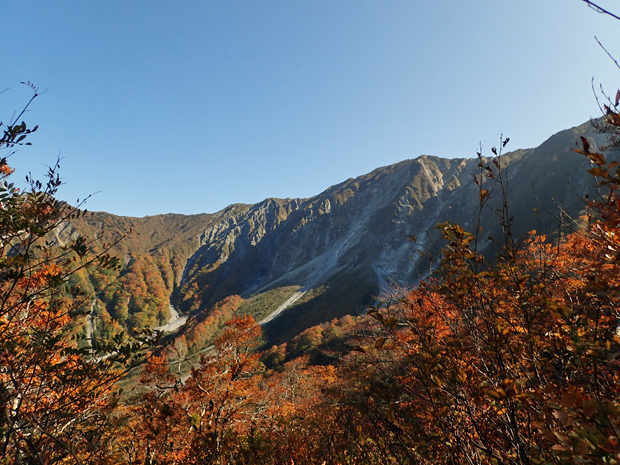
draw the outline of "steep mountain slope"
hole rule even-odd
[[[480,172],[478,159],[443,159],[428,155],[382,168],[332,187],[317,196],[307,199],[268,199],[256,205],[232,205],[213,215],[166,215],[143,218],[122,218],[103,213],[96,213],[74,224],[75,231],[62,232],[91,234],[103,231],[107,237],[133,230],[116,248],[125,258],[125,274],[131,274],[131,261],[158,261],[160,273],[172,273],[154,316],[160,324],[169,316],[160,310],[171,300],[184,313],[202,310],[230,295],[239,294],[246,300],[241,311],[253,313],[262,320],[266,336],[271,342],[287,339],[309,326],[350,313],[360,312],[391,286],[408,286],[428,273],[440,245],[439,232],[432,228],[439,222],[454,221],[474,233],[479,215],[479,191],[472,178]],[[587,124],[556,134],[538,148],[513,152],[503,156],[515,238],[533,229],[557,235],[561,223],[558,217],[562,211],[576,219],[584,207],[582,196],[593,187],[593,180],[586,172],[587,160],[571,150],[579,136],[588,137],[594,145],[604,140]],[[483,236],[503,237],[501,228],[491,207],[483,211],[480,224]],[[113,299],[100,298],[112,319],[117,318],[110,306]],[[487,255],[493,256],[493,241],[483,243]],[[499,197],[496,192],[490,206],[498,209]],[[156,280],[145,279],[146,293]],[[415,235],[418,243],[406,240]],[[422,257],[419,251],[429,252]]]

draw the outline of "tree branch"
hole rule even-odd
[[[605,14],[610,16],[620,21],[620,17],[601,7],[593,2],[589,0],[581,0],[585,3],[592,9],[598,13]]]

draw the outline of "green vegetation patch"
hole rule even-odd
[[[254,317],[256,321],[260,321],[281,305],[302,287],[294,284],[294,286],[286,286],[275,288],[259,294],[254,295],[245,300],[244,302],[237,311],[238,315],[250,315]]]

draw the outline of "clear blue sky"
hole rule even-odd
[[[44,0],[2,3],[0,86],[0,117],[5,121],[30,95],[18,82],[30,80],[46,92],[35,102],[26,120],[42,127],[32,138],[33,147],[22,149],[12,161],[22,179],[28,170],[39,176],[60,154],[64,181],[60,196],[72,202],[95,192],[86,208],[133,216],[173,213],[215,212],[232,203],[254,203],[269,197],[310,197],[337,183],[379,167],[424,154],[451,157],[473,157],[480,141],[490,150],[502,133],[512,138],[508,149],[535,147],[552,134],[598,116],[590,80],[613,94],[620,84],[620,72],[594,41],[594,34],[620,59],[620,22],[591,11],[581,0],[453,0],[417,1],[317,0],[273,1]],[[600,4],[619,11],[617,1],[601,0]]]

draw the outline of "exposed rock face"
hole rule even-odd
[[[300,290],[289,301],[288,310],[279,301],[279,316],[265,319],[267,336],[275,340],[303,330],[306,326],[349,313],[359,312],[390,286],[410,286],[431,270],[431,258],[441,245],[439,232],[433,228],[439,222],[454,221],[473,233],[478,225],[479,207],[479,191],[472,178],[480,172],[477,159],[443,159],[428,155],[378,169],[356,179],[350,179],[310,199],[268,199],[256,205],[232,205],[214,215],[151,217],[156,228],[150,235],[159,241],[144,248],[184,247],[186,262],[174,299],[182,302],[184,289],[195,283],[202,294],[203,303],[214,302],[232,294],[240,294],[245,297],[262,293],[278,287],[292,286]],[[594,184],[587,172],[587,160],[571,150],[579,136],[587,136],[593,144],[602,141],[588,123],[555,135],[536,149],[520,150],[503,156],[515,238],[533,229],[548,233],[558,233],[560,208],[575,218],[584,207],[582,197]],[[483,236],[492,236],[501,242],[502,230],[491,208],[486,208],[479,224]],[[493,256],[493,242],[484,242],[487,254]],[[489,205],[499,208],[498,191]],[[148,222],[144,219],[130,219],[143,225]],[[302,299],[303,295],[312,290],[312,298]],[[419,249],[430,253],[421,258]],[[415,235],[417,242],[406,240]]]

